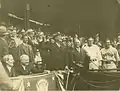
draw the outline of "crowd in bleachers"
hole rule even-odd
[[[53,34],[47,33],[47,34],[40,30],[36,31],[32,29],[24,30],[25,29],[19,30],[12,26],[11,27],[7,27],[1,24],[0,29],[0,38],[4,41],[5,45],[4,46],[4,50],[5,51],[1,52],[0,59],[8,75],[12,77],[12,76],[27,75],[33,73],[40,73],[44,71],[45,69],[50,70],[58,70],[71,69],[75,67],[76,65],[81,68],[85,68],[90,70],[95,69],[114,69],[119,68],[119,64],[120,58],[119,59],[120,53],[120,35],[119,35],[112,41],[108,38],[104,41],[100,41],[100,36],[101,35],[97,34],[93,37],[86,38],[84,37],[79,37],[76,33],[75,36],[69,36],[64,34],[60,32],[52,33]],[[113,70],[116,71],[118,70]]]

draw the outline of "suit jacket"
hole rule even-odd
[[[64,69],[65,65],[65,48],[63,46],[59,47],[58,48],[57,44],[52,44],[49,48],[50,52],[49,56],[50,54],[49,58],[50,56],[49,60],[49,64],[47,66],[49,65],[49,69]]]
[[[3,63],[3,66],[5,70],[9,77],[15,77],[16,76],[15,72],[15,68],[14,65],[11,69],[11,70],[10,72],[6,65],[7,64]]]
[[[15,70],[16,76],[23,75],[29,75],[31,71],[30,69],[31,69],[30,65],[29,65],[25,67],[26,69],[23,68],[21,64],[15,66]]]
[[[66,49],[66,53],[65,56],[66,54],[65,60],[66,64],[64,64],[70,68],[72,67],[72,52],[73,48],[71,47],[67,47]]]
[[[9,50],[8,45],[6,40],[2,38],[0,38],[0,61],[4,55],[9,54]]]
[[[1,68],[0,77],[0,91],[2,89],[4,91],[11,91],[13,87],[12,82],[6,73],[6,72],[1,62],[0,63],[0,70]]]
[[[89,58],[86,53],[84,49],[82,48],[80,48],[80,52],[79,53],[75,47],[72,51],[72,61],[76,62],[75,63],[75,64],[79,64],[83,66],[84,68],[88,69],[89,63]]]
[[[26,68],[25,70],[21,64],[16,64],[15,67],[15,74],[16,76],[23,75],[29,75],[31,73],[40,73],[44,71],[42,64],[41,66],[40,64],[38,68],[38,64],[37,67],[35,63],[28,63],[30,64],[25,67]]]
[[[33,48],[34,45],[32,41],[32,39],[29,35],[28,37],[28,44],[32,46]]]
[[[18,46],[18,50],[17,54],[18,52],[18,57],[19,59],[17,60],[20,60],[20,56],[24,54],[28,55],[31,63],[32,62],[34,61],[34,56],[32,48],[30,45],[26,44],[24,46],[23,42],[22,44]]]

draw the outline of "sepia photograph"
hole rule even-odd
[[[0,0],[0,91],[120,91],[120,0]]]

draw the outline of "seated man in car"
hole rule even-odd
[[[31,73],[38,73],[43,72],[43,71],[42,67],[41,62],[37,61],[39,62],[33,63],[29,61],[29,56],[24,54],[20,57],[20,64],[16,65],[16,69],[14,70],[16,70],[16,74],[17,76],[22,75],[29,75]]]
[[[14,64],[14,60],[12,55],[5,55],[3,58],[2,62],[6,72],[7,73],[9,77],[14,77],[15,75],[15,69]]]
[[[21,56],[20,57],[20,64],[17,64],[16,67],[16,73],[17,77],[19,75],[29,75],[31,73],[31,69],[29,60],[29,56],[24,54]]]

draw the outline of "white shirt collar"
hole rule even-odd
[[[9,71],[10,73],[12,68],[13,67],[11,67],[7,65],[6,66]]]
[[[23,64],[22,66],[25,71],[26,68]]]

